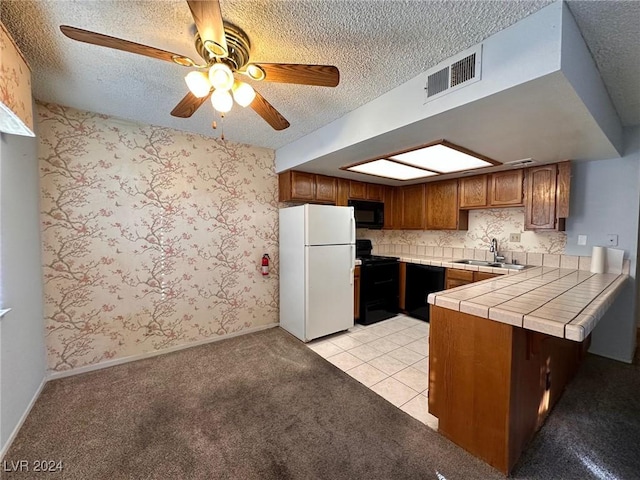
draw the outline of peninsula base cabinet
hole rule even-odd
[[[590,336],[583,342],[576,342],[531,331],[518,327],[431,305],[429,372],[429,412],[439,419],[439,432],[458,445],[508,476],[523,451],[562,394],[564,388],[576,373],[589,345]]]

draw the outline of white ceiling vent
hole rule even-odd
[[[464,52],[441,63],[437,66],[427,72],[427,83],[425,88],[427,95],[427,102],[458,89],[476,82],[480,80],[481,74],[482,45],[480,44]]]
[[[503,161],[503,165],[508,165],[515,168],[516,167],[520,167],[532,165],[537,163],[534,159],[530,158],[524,158],[526,159],[521,159],[504,162]]]

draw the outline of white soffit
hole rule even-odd
[[[563,29],[563,24],[574,22],[563,3],[555,3],[483,41],[482,81],[425,103],[422,96],[427,73],[418,76],[382,96],[322,128],[276,151],[276,171],[294,168],[335,174],[340,166],[382,156],[442,138],[503,163],[520,158],[532,157],[539,161],[550,162],[562,155],[561,159],[601,159],[619,156],[622,146],[620,141],[622,128],[602,82],[590,85],[591,93],[597,95],[597,109],[589,110],[562,71],[561,56],[572,53],[562,50],[563,35],[571,35],[572,43],[582,42],[578,29]],[[592,74],[587,81],[600,77],[594,65],[582,66]],[[607,125],[605,134],[598,122]]]

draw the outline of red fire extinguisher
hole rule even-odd
[[[261,266],[262,264],[261,271],[263,276],[267,276],[269,273],[269,262],[270,258],[268,254],[265,253],[262,258]]]

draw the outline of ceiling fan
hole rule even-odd
[[[339,82],[339,71],[335,66],[298,64],[258,63],[250,62],[250,44],[248,36],[238,27],[223,20],[218,0],[187,0],[197,29],[195,36],[195,48],[205,63],[200,64],[185,56],[118,38],[65,25],[60,26],[61,33],[74,40],[124,51],[175,63],[193,70],[184,78],[190,90],[170,113],[175,117],[189,118],[209,97],[215,109],[223,115],[231,109],[234,100],[243,107],[249,106],[276,130],[286,129],[290,124],[276,109],[247,83],[238,80],[235,75],[243,75],[254,81],[262,81],[317,86],[336,87]]]

